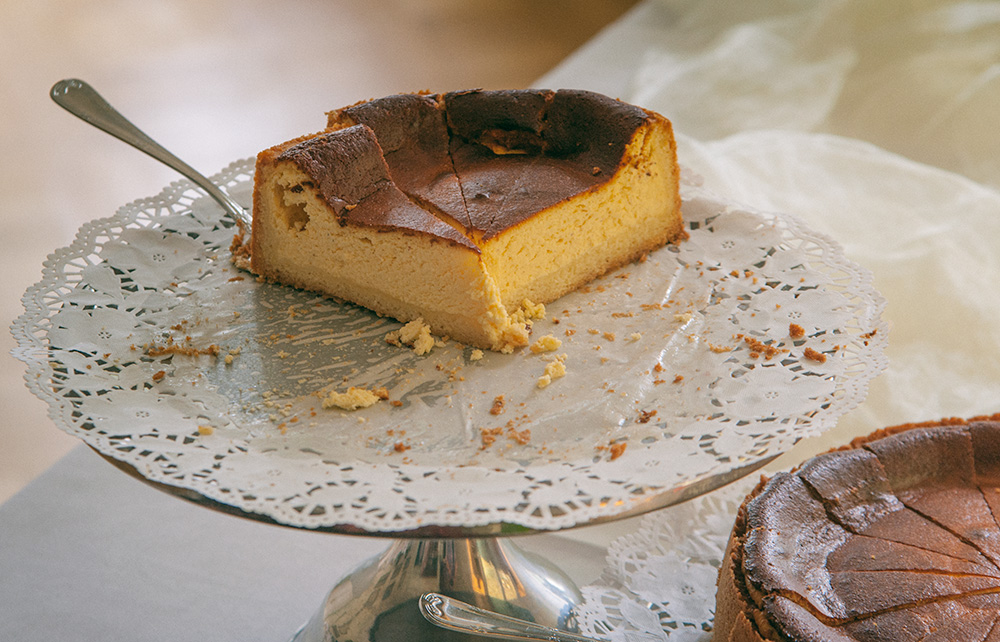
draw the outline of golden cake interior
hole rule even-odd
[[[526,303],[547,303],[683,234],[675,146],[669,121],[656,114],[590,92],[529,90],[498,92],[472,91],[438,95],[404,93],[330,112],[327,130],[267,149],[258,156],[250,249],[252,270],[266,278],[352,302],[405,322],[421,317],[435,332],[481,348],[506,351],[527,343],[528,331],[517,310]]]

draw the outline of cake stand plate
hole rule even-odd
[[[384,340],[399,324],[356,307],[258,280],[233,266],[229,249],[235,229],[216,204],[185,181],[82,228],[73,244],[48,257],[41,281],[24,294],[25,313],[12,325],[29,388],[47,403],[55,424],[133,474],[162,489],[218,510],[292,527],[399,538],[400,545],[347,580],[351,587],[330,593],[341,614],[365,593],[389,577],[415,591],[414,577],[451,577],[458,558],[472,559],[461,582],[483,587],[487,576],[508,578],[501,590],[471,599],[443,580],[430,589],[494,610],[505,604],[551,625],[569,626],[564,607],[576,605],[575,590],[552,580],[553,605],[536,614],[543,588],[526,577],[555,578],[559,574],[492,538],[599,523],[645,512],[696,496],[749,471],[831,425],[864,397],[869,381],[885,367],[884,300],[873,290],[870,274],[847,260],[837,243],[786,215],[759,212],[718,199],[685,176],[682,195],[689,236],[554,302],[533,326],[533,337],[550,335],[562,342],[555,352],[486,353],[443,339],[425,356]],[[386,390],[387,400],[351,413],[323,401],[351,387]],[[250,200],[252,161],[237,162],[213,179],[242,202]],[[566,375],[541,388],[538,380],[555,359],[565,365]],[[532,593],[526,607],[506,598]]]

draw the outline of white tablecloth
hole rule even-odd
[[[885,425],[1000,412],[1000,284],[1000,65],[1000,3],[935,1],[918,4],[897,0],[865,0],[751,2],[650,0],[542,79],[540,85],[580,84],[659,111],[672,120],[678,133],[680,163],[703,177],[714,191],[751,206],[793,214],[842,243],[848,256],[874,273],[875,285],[888,301],[890,367],[873,383],[867,400],[823,437],[807,441],[775,464],[782,466]]]

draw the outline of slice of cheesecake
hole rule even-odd
[[[526,301],[544,304],[682,235],[675,146],[669,121],[654,113],[588,91],[481,91],[436,95],[404,94],[366,102],[329,113],[327,130],[276,146],[258,155],[254,196],[254,221],[250,244],[251,269],[266,278],[350,301],[405,322],[421,317],[434,332],[482,348],[505,351],[527,344],[528,330],[515,312]]]

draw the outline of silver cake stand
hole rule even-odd
[[[428,526],[390,533],[364,531],[345,523],[310,529],[333,534],[395,538],[386,551],[367,561],[336,583],[312,618],[292,636],[292,642],[309,642],[477,640],[483,637],[437,628],[419,614],[419,599],[430,592],[446,595],[483,609],[571,633],[579,632],[577,616],[583,598],[576,584],[559,568],[559,560],[547,560],[522,549],[511,538],[546,532],[514,524],[500,523],[472,527],[450,526]],[[777,457],[777,453],[690,483],[679,485],[647,499],[614,516],[597,518],[579,526],[594,525],[632,517],[689,500],[748,475]],[[223,513],[271,524],[282,525],[265,515],[241,510],[189,490],[151,481],[132,466],[103,454],[104,459],[127,474],[163,492]]]
[[[863,399],[869,381],[885,367],[884,303],[867,272],[846,259],[837,243],[785,215],[756,212],[715,197],[688,177],[681,192],[690,236],[553,303],[532,334],[558,336],[563,343],[555,353],[480,354],[466,346],[442,341],[426,356],[384,341],[400,325],[362,309],[257,280],[234,266],[229,249],[238,224],[194,183],[183,181],[81,228],[74,242],[46,259],[42,280],[24,294],[25,313],[12,325],[29,388],[48,404],[53,421],[124,471],[166,492],[228,514],[295,528],[396,539],[389,549],[337,583],[315,616],[294,638],[297,642],[446,639],[453,635],[423,621],[416,603],[423,593],[436,592],[491,610],[571,632],[576,626],[581,593],[555,564],[523,552],[510,537],[619,520],[688,500],[747,474],[799,442],[828,428]],[[327,393],[350,387],[385,388],[390,399],[355,413],[325,407]],[[252,161],[237,162],[210,180],[239,202],[250,201]],[[58,87],[61,96],[83,96],[87,108],[111,109],[74,80]],[[553,358],[565,362],[568,374],[542,389],[536,380]]]

